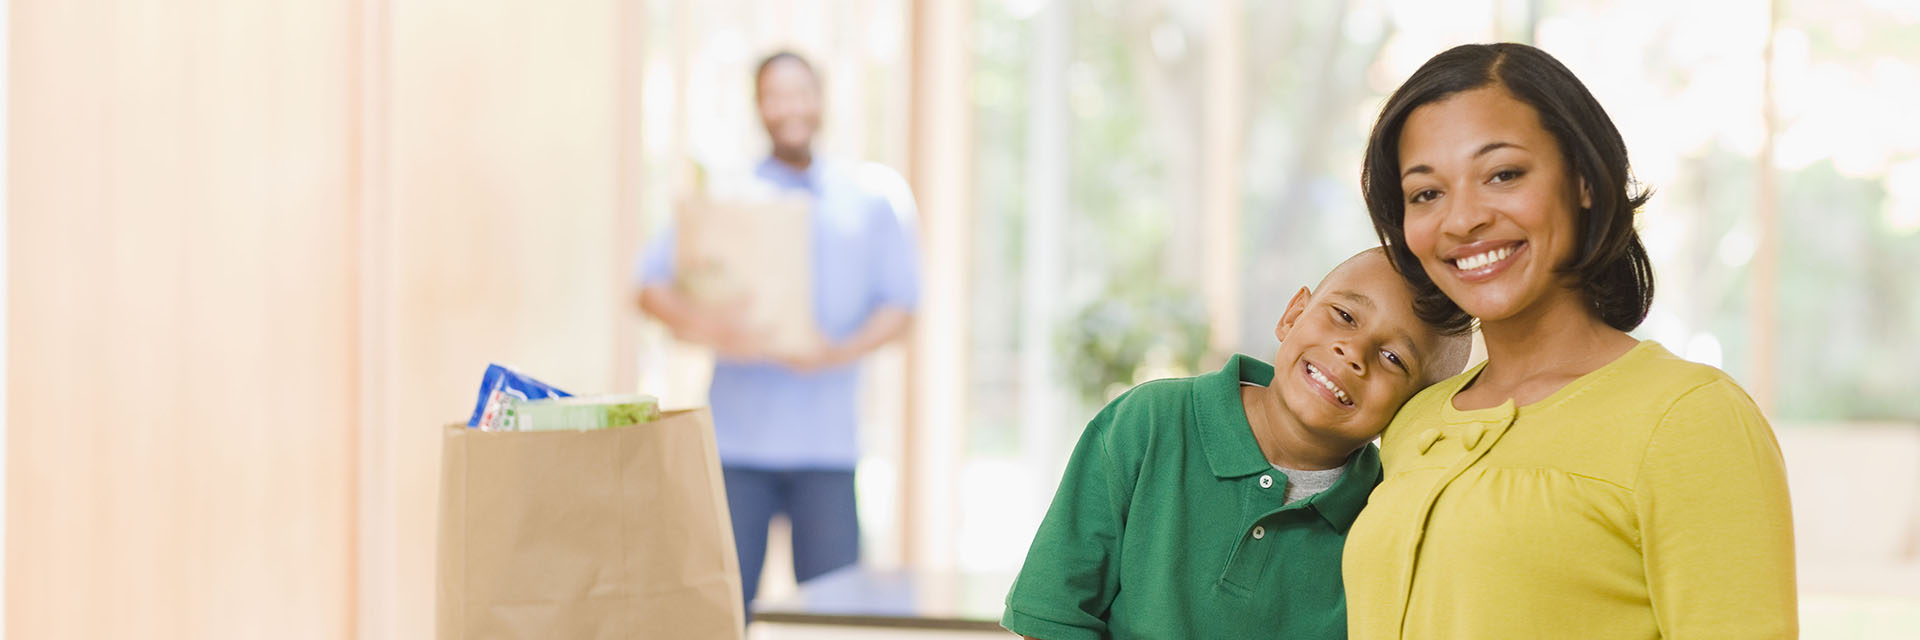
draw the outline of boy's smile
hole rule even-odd
[[[1355,405],[1349,394],[1336,382],[1327,375],[1322,369],[1311,362],[1303,360],[1301,369],[1310,380],[1318,385],[1324,399],[1331,403],[1343,408],[1351,408]]]

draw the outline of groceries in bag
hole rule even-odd
[[[490,363],[484,374],[475,407],[468,423],[468,427],[475,427],[485,430],[501,430],[502,412],[511,400],[521,401],[570,396],[568,393],[503,365]]]
[[[509,402],[502,430],[520,431],[589,430],[646,423],[658,420],[661,414],[657,399],[652,396],[637,394],[611,394]]]

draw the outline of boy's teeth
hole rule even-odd
[[[1458,259],[1456,263],[1457,268],[1469,271],[1481,268],[1510,256],[1515,249],[1511,244],[1479,254]]]
[[[1352,405],[1346,393],[1328,378],[1323,375],[1317,368],[1310,364],[1307,366],[1310,376],[1334,394],[1338,400],[1345,404]]]

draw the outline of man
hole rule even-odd
[[[821,122],[821,81],[807,60],[783,51],[764,59],[756,71],[756,100],[772,146],[771,156],[760,163],[754,175],[779,189],[804,191],[811,204],[813,312],[826,342],[810,354],[771,356],[759,337],[725,315],[695,306],[674,287],[674,232],[671,228],[652,241],[640,266],[638,304],[643,311],[665,323],[678,339],[710,346],[716,354],[710,398],[747,603],[757,590],[771,516],[784,512],[791,521],[794,573],[800,582],[858,561],[859,539],[854,490],[858,367],[860,358],[908,332],[918,297],[916,246],[911,231],[888,198],[860,178],[871,173],[847,164],[815,158],[812,145]]]

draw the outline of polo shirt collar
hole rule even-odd
[[[1377,446],[1369,442],[1350,455],[1345,466],[1345,471],[1332,487],[1309,498],[1304,503],[1310,506],[1337,531],[1344,533],[1349,529],[1365,505],[1372,491],[1380,480],[1382,473]]]
[[[1195,403],[1200,435],[1211,471],[1219,478],[1238,477],[1273,471],[1271,464],[1264,457],[1247,421],[1241,395],[1241,381],[1264,386],[1270,384],[1274,375],[1274,367],[1250,356],[1234,354],[1221,370],[1199,376],[1195,388]]]
[[[1219,478],[1235,478],[1276,471],[1262,453],[1247,420],[1241,396],[1242,382],[1269,386],[1275,374],[1274,367],[1253,357],[1237,354],[1232,356],[1221,370],[1199,376],[1194,389],[1200,436],[1211,471]],[[1338,531],[1347,531],[1362,509],[1381,475],[1377,446],[1369,443],[1348,457],[1345,471],[1332,487],[1307,499],[1303,504],[1310,507]]]

